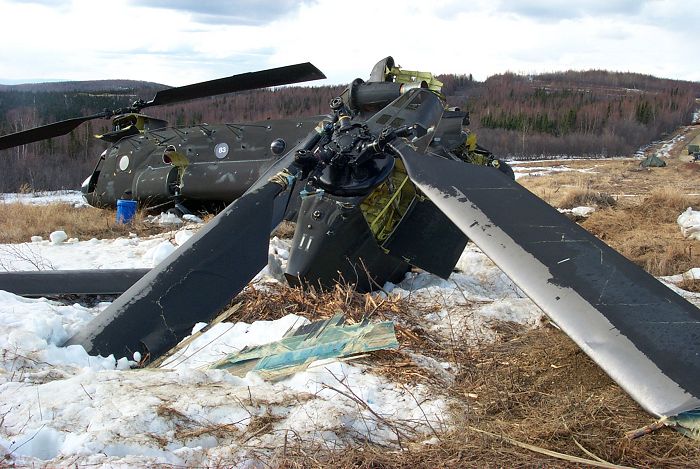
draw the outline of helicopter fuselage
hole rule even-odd
[[[165,205],[182,202],[194,204],[229,203],[244,193],[272,164],[308,134],[322,116],[292,120],[271,120],[242,124],[202,124],[186,127],[167,127],[124,137],[103,152],[93,172],[82,185],[81,189],[88,203],[96,207],[114,207],[119,199],[134,199],[147,206]]]

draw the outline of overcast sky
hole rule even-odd
[[[472,73],[477,80],[506,71],[525,73],[592,68],[649,73],[657,76],[700,81],[698,59],[700,40],[700,0],[407,0],[402,2],[382,0],[227,0],[46,0],[24,1],[0,0],[0,40],[0,83],[53,80],[138,79],[173,85],[181,85],[240,73],[308,61],[320,68],[329,77],[324,83],[346,83],[357,77],[367,78],[373,63],[390,54],[405,68],[442,73]]]

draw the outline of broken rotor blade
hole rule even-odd
[[[6,135],[0,136],[0,150],[6,149],[59,136],[67,134],[83,123],[90,120],[100,118],[105,118],[106,114],[103,112],[87,116],[72,118]]]
[[[70,294],[81,295],[95,295],[102,294],[111,295],[122,294],[151,269],[100,269],[98,270],[56,270],[0,272],[0,289],[25,297],[37,297],[54,296]]]
[[[169,104],[222,94],[257,89],[322,79],[327,77],[310,62],[297,64],[253,72],[249,72],[218,79],[168,89],[157,92],[154,99],[144,104],[141,108],[152,106]]]
[[[80,344],[91,354],[130,356],[145,346],[153,361],[189,334],[196,322],[206,322],[214,318],[268,262],[269,233],[280,220],[272,220],[275,203],[286,203],[287,195],[276,197],[286,189],[276,182],[268,182],[253,192],[248,192],[228,206],[179,248],[138,281],[79,332],[67,341],[63,346]]]
[[[396,140],[391,146],[404,162],[410,179],[437,206],[566,333],[634,399],[649,412],[658,416],[669,416],[700,407],[700,310],[536,196],[494,168],[466,164],[416,152],[407,143]]]

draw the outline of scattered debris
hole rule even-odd
[[[679,414],[671,417],[663,418],[653,423],[632,431],[626,432],[625,435],[628,439],[636,439],[654,432],[665,427],[669,427],[692,439],[700,440],[700,409],[696,409]]]
[[[173,213],[160,213],[162,214],[148,216],[145,221],[147,223],[162,225],[179,225],[184,223],[183,220]]]
[[[700,409],[684,412],[678,415],[669,418],[665,420],[665,424],[686,436],[700,441]]]
[[[305,369],[314,361],[332,358],[343,358],[372,351],[398,348],[393,322],[389,321],[377,323],[371,323],[366,319],[359,323],[350,325],[346,324],[344,315],[338,314],[329,319],[313,322],[290,331],[279,341],[259,346],[247,347],[236,353],[231,354],[224,359],[212,365],[212,369],[225,369],[237,376],[243,377],[248,371],[255,371],[266,379],[278,379]]]

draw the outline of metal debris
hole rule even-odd
[[[344,315],[338,314],[327,320],[316,321],[288,332],[281,340],[260,346],[248,347],[230,355],[211,366],[212,369],[226,369],[233,374],[241,377],[250,371],[255,371],[264,378],[272,380],[279,379],[305,369],[314,361],[332,358],[343,358],[381,349],[395,349],[399,346],[395,334],[393,321],[370,323],[366,320],[356,324],[346,324]]]

